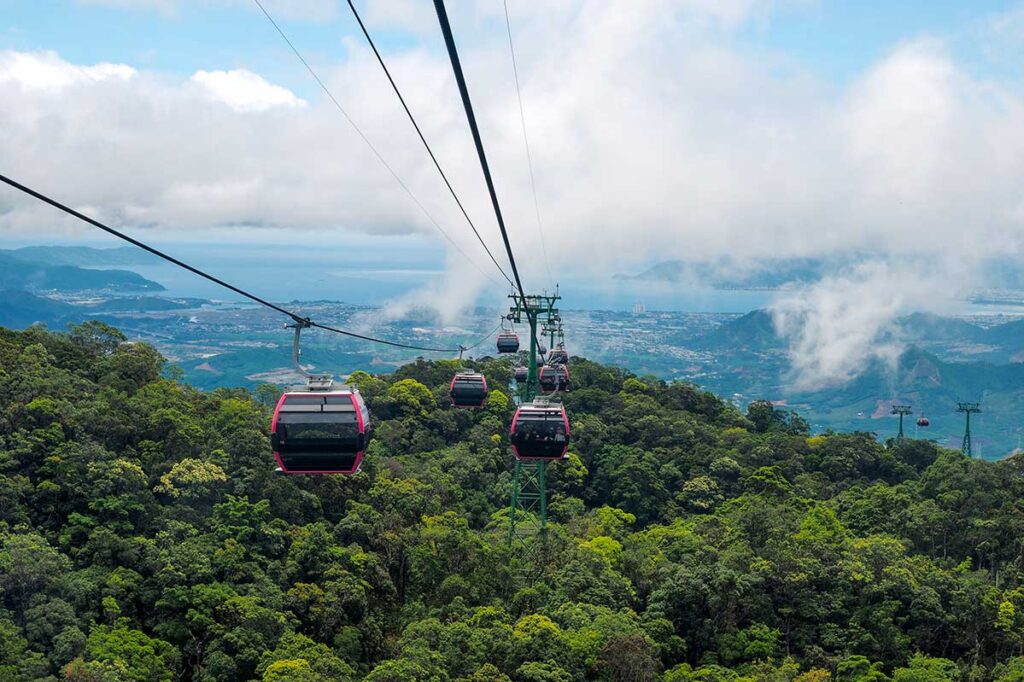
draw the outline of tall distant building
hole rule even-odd
[[[644,303],[635,303],[632,308],[632,313],[635,315],[645,314],[646,310]]]

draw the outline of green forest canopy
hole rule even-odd
[[[158,352],[98,322],[56,334],[37,327],[0,334],[0,680],[299,680],[572,682],[578,680],[701,682],[736,680],[863,681],[1024,680],[1024,590],[1021,586],[1024,466],[1019,458],[980,462],[920,440],[880,445],[871,433],[809,435],[801,418],[757,402],[746,413],[688,384],[664,382],[574,358],[574,391],[565,398],[574,431],[569,460],[549,466],[551,528],[542,578],[530,586],[517,581],[506,540],[512,462],[506,433],[513,405],[505,393],[494,389],[483,411],[447,408],[446,390],[455,364],[420,360],[388,375],[353,374],[373,413],[377,428],[360,476],[276,477],[266,431],[277,389],[198,391],[176,381]],[[469,364],[486,373],[493,388],[506,384],[511,361],[486,359]]]

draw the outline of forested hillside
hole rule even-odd
[[[868,433],[808,437],[803,420],[758,402],[745,413],[685,384],[669,384],[573,358],[574,391],[565,398],[574,428],[570,461],[550,465],[551,524],[543,579],[524,587],[511,572],[506,536],[512,462],[506,432],[513,405],[496,389],[482,412],[455,411],[446,405],[453,362],[416,362],[386,376],[354,375],[378,424],[360,476],[276,477],[266,432],[277,389],[198,391],[178,382],[157,352],[95,322],[58,335],[39,328],[0,332],[0,680],[301,680],[570,682],[580,680],[703,682],[734,680],[867,681],[1024,680],[1024,590],[1020,583],[1024,529],[1024,462],[976,462],[921,441],[883,447]],[[476,362],[496,388],[507,382],[508,360]]]

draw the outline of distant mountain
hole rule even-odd
[[[28,262],[40,265],[54,266],[103,267],[159,264],[161,259],[138,248],[131,246],[101,249],[77,246],[32,246],[11,250],[0,250],[0,255],[10,256]]]
[[[739,262],[729,258],[697,262],[674,260],[660,262],[637,274],[614,274],[613,279],[629,281],[660,282],[723,289],[775,289],[785,285],[814,282],[829,274],[833,274],[861,262],[886,258],[881,254],[857,253],[844,256],[825,256],[817,258],[771,258],[749,262]],[[982,287],[986,289],[1008,290],[1017,294],[1024,294],[1024,268],[1017,258],[996,258],[986,260]],[[927,261],[918,261],[917,266],[927,266]]]
[[[1024,365],[1006,365],[981,362],[973,363],[947,362],[916,346],[910,346],[900,357],[894,369],[880,361],[873,361],[868,368],[856,378],[840,388],[830,388],[825,391],[830,395],[828,402],[835,404],[853,403],[865,396],[888,396],[895,399],[915,397],[924,401],[952,406],[959,400],[980,400],[985,393],[1000,391],[1020,392],[1024,399]]]
[[[1012,352],[1024,349],[1024,319],[985,329],[963,320],[926,313],[914,313],[897,319],[885,335],[886,339],[913,345],[987,344],[1000,347]],[[724,350],[732,348],[756,351],[782,348],[787,343],[776,334],[770,311],[757,310],[732,320],[697,338],[691,345],[696,348],[711,350]]]
[[[765,310],[755,310],[728,322],[701,336],[697,337],[691,345],[698,349],[715,350],[738,349],[749,350],[763,350],[781,348],[785,346],[785,341],[776,333],[771,313]]]
[[[727,258],[710,262],[688,262],[676,260],[661,262],[636,275],[616,274],[613,279],[624,280],[689,284],[696,286],[723,289],[754,289],[777,288],[790,283],[810,282],[819,279],[826,270],[834,270],[842,265],[832,260],[812,259],[772,259],[750,263],[739,263]]]
[[[996,326],[984,331],[982,338],[984,342],[999,346],[1011,351],[1018,351],[1024,349],[1024,319],[1021,319]]]
[[[59,327],[64,318],[76,312],[76,306],[38,296],[22,290],[0,290],[0,326],[17,329],[27,327],[33,324],[40,323],[52,327]]]
[[[91,290],[130,291],[164,291],[164,287],[158,283],[147,279],[134,272],[123,270],[108,270],[90,269],[69,265],[49,265],[27,261],[24,256],[12,256],[10,252],[0,253],[0,288],[35,291],[46,290],[55,290],[69,292]]]
[[[18,329],[39,323],[55,329],[63,328],[68,324],[101,317],[109,320],[116,318],[118,313],[149,312],[197,308],[208,302],[203,299],[169,299],[151,296],[117,296],[94,303],[72,304],[16,289],[2,289],[0,293],[0,326]]]
[[[913,408],[913,417],[904,425],[920,438],[931,438],[950,447],[958,447],[964,426],[963,416],[955,413],[959,401],[981,402],[982,414],[972,420],[976,447],[980,453],[993,457],[1005,455],[1013,449],[1020,430],[1018,416],[1024,409],[1024,364],[995,364],[987,362],[950,362],[912,345],[900,356],[894,368],[879,360],[870,362],[856,378],[846,384],[817,391],[787,394],[788,404],[812,414],[817,428],[853,429],[877,432],[883,437],[895,435],[897,427],[896,419],[890,413],[893,404],[907,404]],[[918,429],[915,425],[918,416],[929,416],[930,426]]]
[[[898,319],[896,326],[896,335],[901,339],[912,343],[929,342],[963,342],[984,343],[988,341],[989,331],[963,320],[926,313],[914,313]]]

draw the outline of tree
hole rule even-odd
[[[45,658],[39,653],[30,650],[28,641],[24,638],[19,628],[13,623],[5,619],[0,619],[0,679],[4,681],[50,679],[47,674],[49,667]]]
[[[428,387],[413,379],[403,379],[391,385],[387,391],[387,398],[390,405],[399,415],[410,416],[425,416],[428,408],[434,404],[433,395]]]
[[[169,495],[173,498],[180,499],[187,502],[211,502],[219,487],[228,480],[228,476],[222,468],[215,463],[191,458],[186,458],[174,464],[169,472],[161,476],[159,484],[154,488],[155,492]]]
[[[552,661],[530,661],[520,666],[515,672],[514,679],[518,682],[572,682],[573,678],[572,674],[561,667],[556,663]]]
[[[854,655],[848,657],[837,665],[836,674],[836,682],[884,682],[889,679],[881,670],[882,666],[880,662],[873,662],[861,655]]]
[[[265,682],[327,682],[331,679],[315,672],[308,661],[304,659],[286,659],[277,661],[268,666],[261,679]]]
[[[49,545],[44,538],[36,534],[0,534],[0,587],[13,605],[24,609],[30,595],[46,588],[71,567],[68,558]]]
[[[179,664],[179,655],[173,646],[165,641],[151,638],[142,632],[131,628],[128,619],[120,619],[114,626],[98,625],[91,628],[86,644],[87,661],[93,661],[107,665],[118,672],[118,679],[134,682],[170,682],[175,679]]]
[[[351,667],[326,646],[300,634],[294,633],[286,633],[273,651],[264,654],[256,670],[263,680],[285,681],[295,679],[313,682],[328,681],[344,682],[355,679],[355,674]]]
[[[910,661],[908,667],[895,669],[892,678],[893,682],[955,682],[961,678],[960,670],[954,662],[944,658],[929,658],[917,653]]]
[[[611,638],[605,645],[600,655],[600,664],[608,673],[613,682],[651,682],[656,679],[660,667],[654,648],[646,638],[640,635],[628,635]]]

